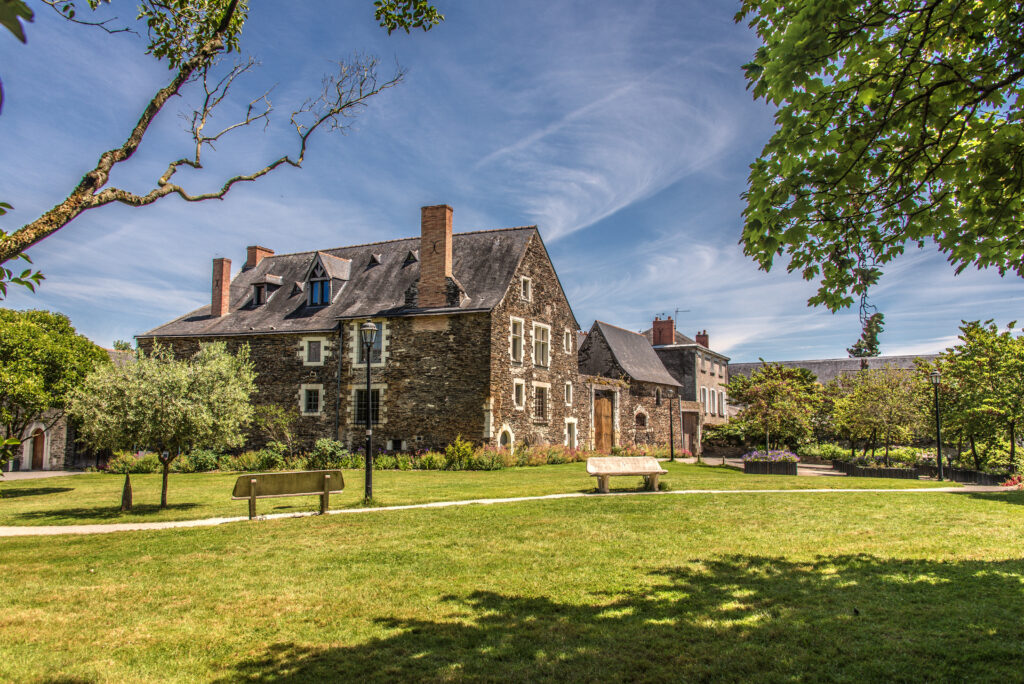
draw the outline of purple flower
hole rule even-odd
[[[791,452],[783,450],[772,450],[768,451],[756,450],[744,454],[742,458],[744,462],[799,462],[799,457],[795,454]]]

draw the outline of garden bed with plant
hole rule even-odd
[[[797,475],[797,465],[799,458],[796,454],[782,450],[769,450],[767,451],[753,451],[743,454],[744,472],[751,474],[788,475]]]

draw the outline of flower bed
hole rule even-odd
[[[797,464],[799,457],[788,451],[775,450],[771,451],[754,451],[743,454],[744,472],[752,474],[764,474],[797,475]]]

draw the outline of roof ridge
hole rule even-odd
[[[263,258],[268,259],[279,257],[297,256],[342,249],[349,249],[394,243],[410,240],[418,240],[420,236],[410,236],[401,238],[349,245],[344,245],[335,247],[301,251],[289,253],[274,254]],[[530,225],[492,229],[486,229],[456,233],[453,233],[453,237],[457,236],[488,233],[532,229],[537,230],[537,225]]]
[[[643,336],[643,333],[636,332],[622,327],[599,320],[597,320],[594,322],[604,325],[636,335]]]

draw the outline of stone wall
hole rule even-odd
[[[493,428],[488,443],[498,445],[502,430],[510,431],[515,443],[542,444],[566,444],[567,420],[576,424],[577,445],[582,445],[589,426],[589,413],[579,410],[578,393],[577,325],[540,238],[534,235],[504,297],[493,313],[491,332],[491,389],[490,404]],[[550,361],[546,368],[533,359],[535,324],[549,326]],[[521,362],[514,362],[510,356],[512,318],[522,319],[523,325],[523,357]],[[549,405],[545,417],[541,419],[534,417],[537,386],[547,386]],[[522,408],[517,408],[514,399],[516,381],[523,383],[525,400]],[[530,293],[528,301],[522,297],[522,277],[528,278]],[[572,398],[566,402],[566,383],[571,383]]]
[[[620,424],[619,437],[622,446],[668,445],[670,433],[669,422],[671,407],[675,402],[670,400],[674,392],[674,388],[651,383],[631,381],[627,390],[620,392],[619,397]],[[679,429],[678,418],[673,418],[675,430]],[[638,423],[638,416],[643,418],[643,425]]]

